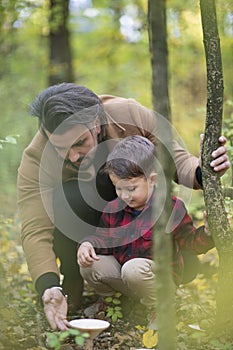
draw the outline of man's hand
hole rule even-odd
[[[214,171],[219,172],[220,176],[222,176],[230,167],[230,162],[227,154],[227,150],[225,146],[225,144],[227,140],[224,136],[220,136],[219,138],[219,142],[220,146],[214,151],[212,153],[213,161],[211,161],[210,165],[213,169]],[[200,167],[201,165],[201,154],[204,136],[202,133],[200,136],[200,145],[199,162]]]
[[[94,261],[96,261],[100,259],[96,254],[94,248],[90,242],[83,242],[80,246],[77,253],[77,260],[78,264],[82,267],[87,267],[92,265]]]
[[[67,303],[66,299],[60,290],[56,287],[51,287],[53,288],[46,289],[42,297],[42,299],[44,306],[44,311],[47,319],[52,329],[58,329],[62,331],[66,330],[70,327],[69,323],[66,318],[67,312]]]
[[[224,136],[220,136],[219,141],[220,147],[216,148],[218,149],[212,152],[212,156],[214,159],[210,164],[210,165],[214,170],[215,171],[220,173],[220,177],[221,176],[230,168],[230,162],[227,154],[227,150],[225,146],[226,141],[227,141],[225,137]]]

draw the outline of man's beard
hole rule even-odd
[[[93,163],[95,156],[96,150],[95,150],[91,152],[90,152],[86,155],[82,157],[79,158],[77,162],[72,162],[68,159],[65,160],[65,163],[70,165],[78,171],[84,171],[88,169]]]
[[[90,167],[93,162],[93,160],[91,159],[85,161],[85,157],[80,161],[82,162],[78,162],[74,163],[69,160],[65,160],[65,163],[71,166],[77,170],[77,171],[82,170],[80,171],[85,170],[86,170]]]

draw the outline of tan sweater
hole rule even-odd
[[[54,228],[52,206],[51,204],[53,191],[56,185],[62,181],[66,181],[77,178],[77,171],[70,167],[64,166],[62,161],[58,156],[56,152],[43,135],[38,131],[32,141],[23,153],[22,160],[18,172],[18,203],[22,224],[22,242],[30,274],[34,283],[43,274],[49,272],[53,272],[59,275],[59,271],[53,249],[53,232]],[[108,123],[106,130],[106,138],[110,143],[110,148],[120,139],[130,135],[141,135],[156,143],[156,119],[153,113],[132,99],[128,99],[112,96],[105,95],[100,96],[103,102],[105,111],[107,113]],[[189,187],[200,188],[195,177],[195,171],[198,165],[198,159],[192,156],[174,141],[173,151],[176,165],[178,182]],[[81,180],[86,181],[94,175],[92,167],[87,172],[81,175]],[[112,146],[110,140],[113,140]]]

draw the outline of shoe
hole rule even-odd
[[[103,297],[100,297],[95,303],[85,309],[84,310],[84,315],[89,318],[93,318],[104,319],[105,317],[105,313],[107,306],[105,302]]]
[[[158,330],[158,326],[156,320],[156,314],[154,309],[151,309],[148,313],[147,320],[148,318],[148,322],[147,329],[153,330],[157,331]]]

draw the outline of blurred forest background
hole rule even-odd
[[[2,149],[0,151],[1,214],[5,217],[14,215],[17,209],[16,202],[16,176],[23,149],[31,140],[37,128],[37,121],[29,116],[29,104],[42,89],[49,85],[51,70],[61,69],[61,67],[51,66],[50,48],[51,42],[50,38],[51,26],[49,12],[50,1],[46,0],[14,0],[0,2],[0,89],[1,123],[0,136]],[[69,0],[69,18],[67,23],[69,34],[72,67],[71,78],[76,83],[87,86],[98,94],[111,94],[134,98],[149,108],[152,106],[151,95],[151,68],[148,44],[147,19],[147,0],[97,0]],[[173,124],[191,153],[198,154],[199,146],[199,135],[204,129],[206,101],[206,72],[199,4],[198,0],[168,0],[167,5],[167,21],[169,57],[169,89]],[[224,120],[232,120],[233,89],[232,70],[233,9],[231,1],[218,0],[216,2],[223,63],[224,83]],[[16,137],[17,145],[5,142],[5,136]]]
[[[20,241],[20,224],[17,214],[16,186],[17,172],[23,150],[30,142],[37,129],[37,120],[29,116],[29,105],[38,93],[53,82],[70,81],[86,86],[98,94],[110,94],[134,98],[147,107],[152,109],[151,79],[152,75],[148,39],[147,0],[0,0],[0,106],[1,110],[0,129],[0,181],[1,185],[0,200],[0,324],[1,330],[0,349],[44,349],[47,344],[45,330],[49,330],[39,305],[27,269]],[[167,40],[169,53],[169,89],[172,123],[186,147],[192,153],[198,155],[200,133],[204,132],[206,108],[206,69],[200,11],[198,0],[166,0],[167,28]],[[208,329],[212,327],[215,310],[216,267],[219,261],[215,251],[211,252],[201,258],[209,263],[211,270],[209,276],[199,275],[193,282],[177,290],[176,301],[177,305],[179,350],[188,349],[212,350],[217,349],[232,349],[233,343],[223,344],[199,331],[199,327]],[[228,137],[228,153],[233,165],[233,68],[232,64],[233,50],[233,7],[232,0],[216,0],[219,33],[221,42],[224,80],[224,101],[223,134]],[[148,348],[156,345],[156,341],[151,343],[151,335],[143,340],[145,330],[138,328],[132,332],[123,320],[118,332],[117,324],[111,329],[114,349],[127,350],[132,349],[130,344],[142,344]],[[192,200],[188,203],[189,211],[198,225],[203,217],[203,198],[202,191],[193,191]],[[223,186],[233,189],[232,171],[227,171],[222,180]],[[226,197],[227,208],[233,213],[233,201]],[[61,7],[59,12],[54,4],[67,4],[67,9]],[[108,348],[101,343],[99,349]],[[65,22],[60,27],[61,17]]]

